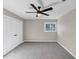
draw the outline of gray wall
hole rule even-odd
[[[47,42],[45,41],[50,42],[56,42],[57,40],[57,33],[56,32],[50,33],[44,32],[44,22],[52,22],[57,20],[44,20],[40,19],[40,20],[26,21],[24,21],[24,29],[23,27],[24,31],[24,40],[26,41],[30,41],[34,42],[32,41],[36,42],[34,41],[40,42],[38,41],[45,42],[43,41]]]
[[[60,45],[61,45],[74,56],[76,55],[76,10],[75,9],[73,10],[61,17],[58,21],[58,41]]]

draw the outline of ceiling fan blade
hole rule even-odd
[[[34,4],[30,4],[37,12],[38,10]]]
[[[44,12],[49,11],[54,9],[51,7],[46,9],[45,9],[40,12]]]
[[[49,14],[43,13],[41,11],[41,14],[48,16],[49,16]]]
[[[28,13],[38,13],[36,12],[25,12]]]

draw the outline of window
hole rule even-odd
[[[44,32],[56,32],[56,22],[45,22],[44,25]]]

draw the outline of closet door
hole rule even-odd
[[[23,26],[22,21],[16,19],[8,16],[4,15],[3,26],[3,44],[4,54],[3,52],[4,55],[10,51],[14,48],[21,43],[22,43],[22,38],[23,40],[22,35],[23,31],[21,30],[23,29],[22,26],[22,24]]]

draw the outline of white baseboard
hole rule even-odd
[[[57,42],[57,40],[24,40],[24,42]]]
[[[77,57],[64,46],[59,42],[56,42],[61,46],[67,51],[75,58]]]

